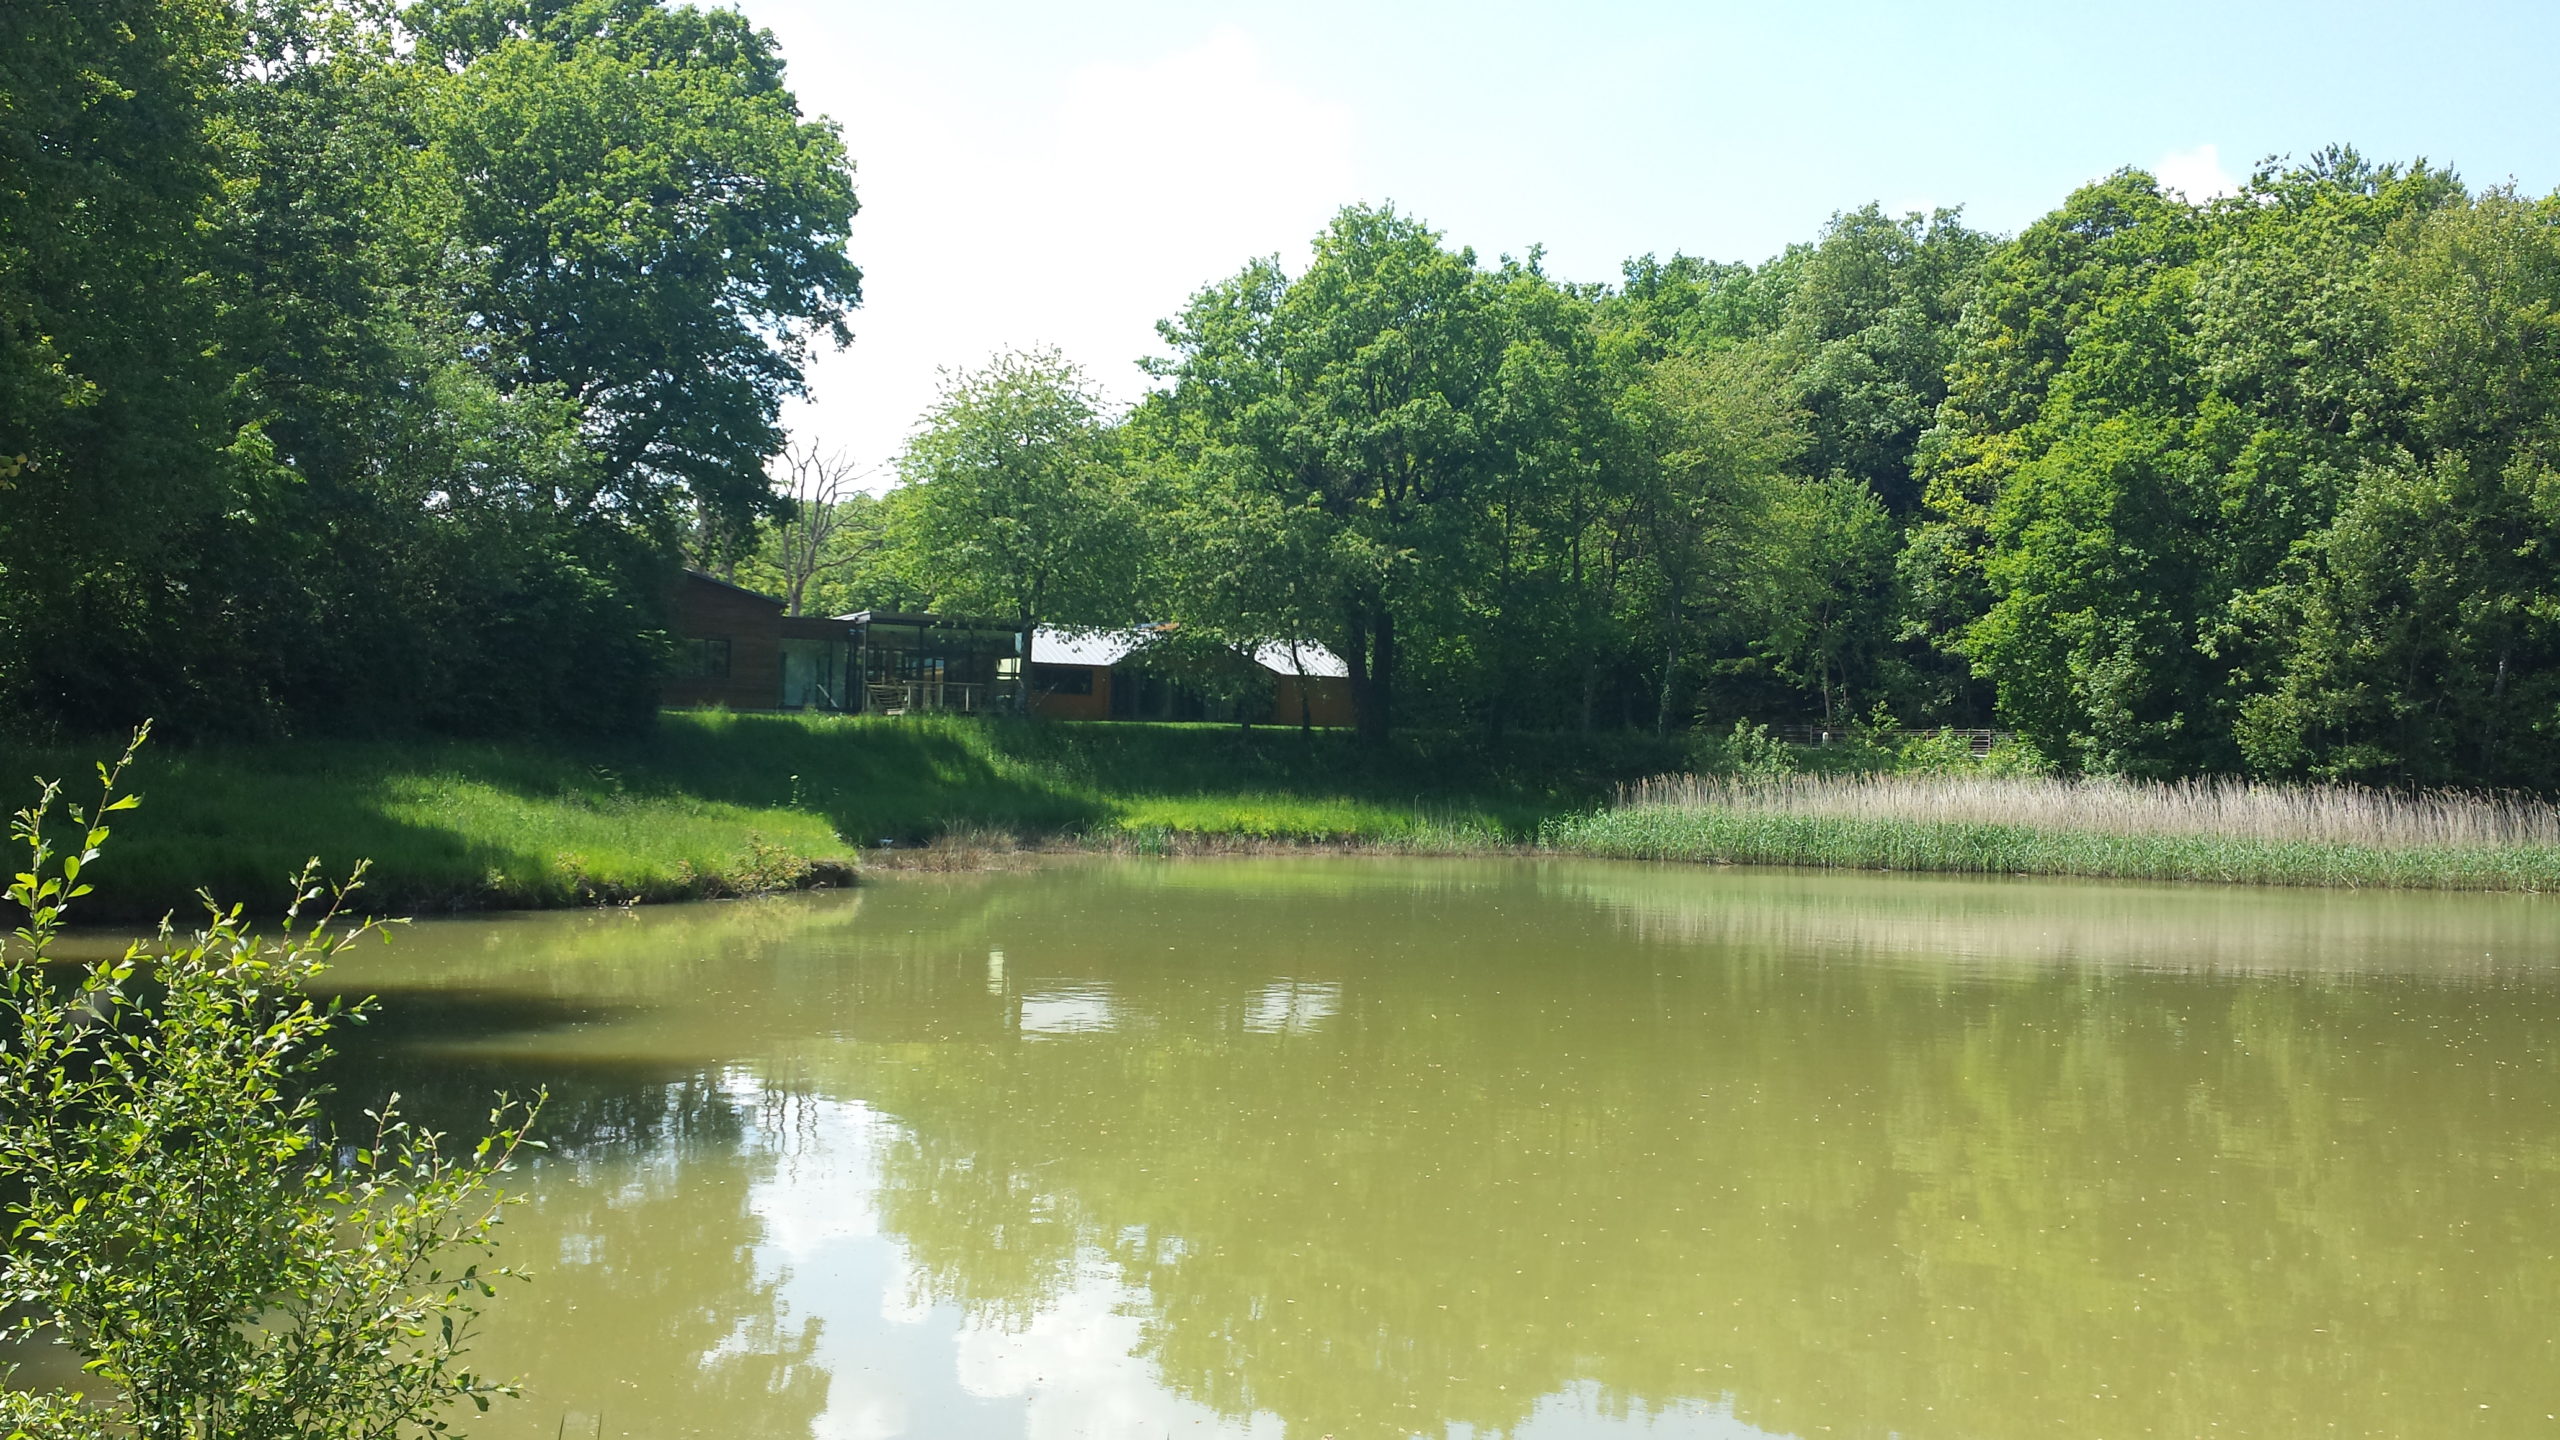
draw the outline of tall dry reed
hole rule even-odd
[[[1749,776],[1668,775],[1620,787],[1618,807],[1717,810],[1907,824],[1986,824],[2099,835],[2196,837],[2349,845],[2386,849],[2560,846],[2560,806],[2531,796],[2442,790],[2403,791],[2339,785],[2278,785],[2218,777],[2167,782],[1946,774]]]

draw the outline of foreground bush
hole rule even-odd
[[[325,890],[304,869],[292,908],[272,938],[245,929],[239,910],[211,906],[205,927],[182,939],[164,921],[156,941],[64,971],[54,949],[109,839],[108,816],[138,803],[118,790],[122,767],[100,767],[100,801],[57,817],[58,785],[16,814],[11,833],[29,857],[7,892],[27,917],[0,969],[0,1190],[14,1226],[0,1281],[23,1338],[47,1338],[75,1351],[96,1393],[0,1394],[0,1422],[13,1438],[136,1436],[149,1440],[369,1440],[443,1431],[453,1401],[485,1405],[508,1388],[471,1372],[464,1361],[479,1306],[510,1271],[490,1265],[503,1200],[491,1186],[525,1144],[534,1108],[500,1101],[489,1136],[461,1155],[384,1107],[352,1145],[323,1135],[311,1079],[331,1027],[350,1012],[314,1004],[304,988],[329,960],[378,928],[335,920],[351,885]],[[47,838],[66,815],[73,841],[58,848]]]

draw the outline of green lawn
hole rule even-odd
[[[1728,807],[1606,806],[1617,784],[1685,767],[1681,744],[1638,736],[1402,737],[1384,751],[1362,750],[1348,734],[1198,725],[1080,724],[676,712],[644,739],[592,746],[324,741],[146,749],[130,779],[145,805],[120,817],[84,915],[122,921],[192,910],[197,889],[271,911],[284,901],[287,877],[313,856],[333,875],[370,860],[369,905],[390,912],[701,898],[835,876],[886,841],[905,848],[953,835],[975,846],[992,837],[1150,853],[1234,845],[1321,844],[1453,854],[1532,844],[1560,853],[1672,860],[2294,884],[2560,890],[2560,853],[2536,846],[2435,851],[2197,836],[2110,836],[2039,827],[1768,814]],[[34,794],[29,775],[85,776],[116,744],[0,754],[0,775],[16,775],[10,809]]]
[[[1193,725],[1077,724],[672,712],[643,740],[589,746],[327,741],[188,747],[154,742],[129,777],[145,806],[120,818],[86,915],[129,918],[191,908],[196,889],[271,909],[304,859],[316,856],[331,874],[370,859],[372,903],[394,911],[700,897],[763,887],[811,864],[844,864],[885,840],[908,846],[954,831],[1116,843],[1174,834],[1423,847],[1531,839],[1545,820],[1598,803],[1616,783],[1680,765],[1677,746],[1640,737],[1482,739],[1415,736],[1372,754],[1341,733]],[[0,752],[0,774],[14,776],[9,809],[33,795],[32,775],[82,777],[119,746],[104,740],[88,748]]]

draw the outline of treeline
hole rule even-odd
[[[777,506],[764,474],[807,342],[840,328],[860,282],[843,249],[856,202],[839,136],[799,114],[772,43],[731,12],[619,0],[14,0],[0,8],[0,724],[87,733],[158,715],[165,729],[200,735],[423,728],[490,733],[639,726],[653,713],[664,644],[660,608],[682,531],[706,524],[742,529]]]
[[[1561,282],[1531,256],[1489,265],[1392,209],[1342,211],[1297,275],[1266,260],[1202,291],[1165,325],[1159,389],[1116,417],[1054,354],[1013,354],[953,383],[885,499],[829,508],[840,536],[795,566],[771,535],[747,568],[818,576],[819,609],[884,598],[1062,620],[1174,619],[1195,639],[1321,641],[1348,661],[1364,725],[1668,729],[1749,718],[2012,726],[2060,766],[2126,774],[2244,773],[2547,788],[2560,776],[2560,202],[2465,189],[2450,172],[2331,152],[2260,170],[2239,194],[2198,206],[2131,169],[2084,188],[2012,239],[1969,230],[1953,212],[1895,218],[1869,206],[1762,266],[1641,258],[1609,287]]]
[[[1123,412],[1055,354],[1015,353],[953,380],[881,497],[776,424],[810,342],[841,333],[860,281],[843,248],[856,203],[840,138],[797,111],[772,42],[731,12],[631,0],[23,0],[0,17],[0,724],[86,733],[154,714],[181,733],[627,729],[647,724],[665,655],[664,582],[689,557],[831,613],[879,602],[1059,623],[1177,620],[1186,674],[1214,690],[1237,646],[1314,640],[1347,661],[1364,729],[1670,730],[1747,718],[2012,726],[2060,766],[2136,774],[2223,772],[2560,788],[2559,205],[2333,149],[2198,206],[2130,169],[2087,187],[2012,238],[1868,206],[1760,266],[1644,257],[1606,286],[1552,277],[1535,253],[1490,264],[1390,208],[1345,209],[1294,273],[1267,259],[1203,289],[1165,325],[1155,390]]]

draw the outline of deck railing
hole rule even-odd
[[[866,687],[869,712],[887,715],[936,712],[974,714],[983,712],[987,707],[994,687],[979,682],[907,681],[903,682],[873,682]]]

